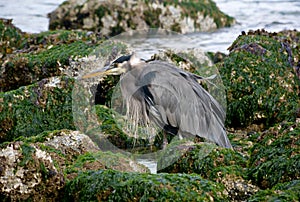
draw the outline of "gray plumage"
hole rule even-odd
[[[174,65],[166,62],[157,60],[146,62],[138,59],[134,56],[120,58],[114,61],[109,68],[105,70],[106,74],[112,74],[123,73],[120,82],[122,95],[126,103],[128,116],[133,120],[134,124],[141,123],[147,126],[151,121],[167,132],[182,137],[200,136],[216,143],[217,145],[228,148],[233,148],[228,140],[224,126],[225,116],[225,112],[222,107],[197,81],[203,78],[196,75],[178,68]]]

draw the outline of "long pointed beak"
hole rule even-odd
[[[92,78],[98,76],[105,76],[110,74],[111,72],[112,67],[109,65],[103,67],[90,72],[89,73],[82,76],[83,79]]]

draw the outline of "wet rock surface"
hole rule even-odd
[[[79,1],[73,0],[75,1],[67,1],[54,11],[49,14],[50,22],[49,28],[52,30],[55,29],[82,29],[95,31],[100,30],[102,34],[112,36],[119,34],[125,31],[146,29],[159,27],[160,28],[175,31],[181,33],[186,33],[198,31],[209,31],[226,26],[229,26],[235,23],[234,19],[221,12],[213,1],[179,1],[145,1],[141,0],[137,1],[99,1],[95,0]]]
[[[298,65],[299,61],[299,32],[295,30],[272,33],[260,30],[243,33],[232,44],[229,55],[216,56],[216,66],[220,72],[227,92],[226,97],[228,104],[226,126],[234,150],[221,148],[208,143],[190,142],[183,145],[171,143],[166,151],[166,156],[162,156],[159,165],[170,158],[173,151],[183,151],[183,155],[167,167],[162,166],[161,172],[169,173],[149,174],[147,169],[127,156],[103,150],[106,142],[101,139],[96,144],[91,133],[78,132],[74,124],[72,108],[72,95],[77,77],[85,68],[79,59],[85,58],[90,63],[88,55],[98,45],[103,43],[101,35],[96,33],[60,30],[31,35],[23,32],[13,26],[10,21],[0,19],[1,51],[0,135],[0,198],[6,201],[35,200],[58,201],[83,200],[93,201],[100,200],[149,200],[162,199],[177,200],[181,199],[214,201],[259,201],[276,200],[299,201],[300,122],[299,83]],[[143,147],[150,142],[126,136],[118,127],[110,108],[97,104],[94,108],[101,136],[125,150],[134,146]],[[187,58],[181,59],[170,52],[156,57],[161,59],[172,60],[184,69],[194,72],[194,67],[188,64]],[[102,85],[108,93],[118,81],[114,76],[103,79]],[[110,95],[101,96],[103,105],[110,99]],[[112,61],[112,54],[107,56],[108,61]],[[120,54],[124,49],[120,48],[116,55]],[[84,119],[80,124],[85,125]],[[9,78],[16,78],[9,82]]]

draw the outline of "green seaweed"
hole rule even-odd
[[[1,141],[5,141],[12,140],[20,136],[27,137],[34,136],[44,131],[50,130],[67,129],[74,129],[72,111],[72,101],[71,97],[74,79],[67,77],[59,77],[61,86],[49,87],[46,84],[49,80],[43,80],[34,84],[20,88],[16,90],[4,93],[0,93],[0,98],[2,101],[0,106],[1,110],[0,120],[1,126],[0,133]]]
[[[10,54],[19,47],[22,41],[22,36],[23,38],[25,34],[23,33],[17,28],[12,24],[12,20],[4,19],[0,19],[0,40],[1,44],[0,49],[0,64],[2,64],[2,63],[1,59],[7,55],[8,54]]]
[[[30,162],[34,163],[32,162],[34,161],[32,155],[34,151],[35,153],[35,148],[26,143],[22,143],[21,145],[21,149],[23,156],[23,157],[19,163],[17,164],[22,167],[23,167]]]
[[[262,35],[241,35],[232,45],[233,49],[228,57],[226,57],[222,63],[218,63],[220,72],[222,76],[223,82],[227,90],[227,110],[226,125],[233,127],[246,127],[252,124],[262,124],[266,128],[271,126],[284,120],[289,121],[294,121],[296,117],[296,112],[299,106],[299,98],[296,92],[299,90],[299,82],[290,66],[287,53],[282,47],[281,42],[268,36]]]
[[[181,173],[195,173],[200,174],[203,178],[211,180],[215,180],[227,174],[233,174],[244,177],[244,171],[246,167],[246,159],[240,153],[236,152],[231,149],[226,149],[215,146],[214,144],[202,143],[190,147],[190,149],[185,153],[173,164],[165,168],[161,165],[165,162],[170,161],[167,159],[172,158],[172,154],[166,153],[161,156],[158,162],[158,171],[160,167],[163,168],[158,172]],[[172,147],[172,145],[177,143],[173,143],[169,146]],[[175,150],[176,152],[176,145]]]
[[[284,183],[280,183],[273,187],[272,189],[262,190],[258,192],[247,200],[250,202],[254,202],[269,201],[285,201],[296,202],[300,200],[300,191],[299,193],[300,187],[300,180],[292,180],[292,181]]]
[[[278,183],[287,182],[293,180],[300,179],[300,123],[288,123],[285,125],[280,125],[276,126],[271,130],[260,137],[261,141],[257,142],[250,150],[251,155],[248,164],[248,177],[255,183],[262,188],[271,188]]]
[[[4,82],[1,88],[2,91],[6,91],[16,89],[21,86],[28,85],[41,79],[53,76],[57,76],[61,74],[60,68],[66,66],[70,65],[69,60],[75,57],[80,57],[87,56],[95,47],[88,44],[82,41],[78,41],[68,44],[64,44],[52,46],[47,49],[40,51],[36,53],[26,53],[18,54],[10,60],[4,65],[5,71],[5,79],[2,81]]]
[[[83,168],[84,164],[88,162],[94,162],[96,159],[94,154],[89,152],[86,153],[82,155],[79,155],[74,162],[69,164],[68,166],[64,171],[64,173],[68,174],[76,172],[76,173]]]
[[[100,126],[100,130],[108,135],[107,139],[114,145],[122,149],[131,149],[139,147],[145,147],[149,144],[149,140],[148,139],[129,137],[126,133],[125,134],[117,123],[115,117],[114,119],[114,115],[116,112],[109,108],[105,106],[99,105],[95,105],[95,110],[100,122],[101,122]]]
[[[68,193],[64,195],[63,201],[77,200],[84,201],[145,201],[164,201],[168,200],[172,201],[176,200],[185,201],[193,201],[210,200],[221,201],[226,200],[226,196],[223,195],[223,189],[222,185],[204,179],[197,175],[175,174],[156,174],[158,175],[120,172],[112,170],[101,170],[97,171],[81,172],[78,177],[66,184],[65,193]]]

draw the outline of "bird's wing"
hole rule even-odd
[[[231,148],[232,147],[226,133],[224,125],[225,119],[225,112],[220,104],[200,85],[196,82],[191,82],[190,84],[194,91],[198,100],[198,103],[195,103],[196,116],[195,119],[201,119],[201,118],[205,120],[206,125],[198,124],[198,130],[204,133],[199,135],[215,142],[219,145],[225,147]],[[193,109],[190,109],[191,113]],[[184,124],[182,127],[184,128]]]
[[[158,125],[162,128],[166,125],[169,125],[173,127],[178,127],[179,125],[177,118],[178,118],[177,112],[178,112],[177,108],[179,107],[180,98],[176,97],[177,95],[177,91],[176,87],[173,82],[169,81],[174,81],[179,78],[165,71],[158,71],[148,71],[138,80],[143,82],[138,84],[143,91],[146,103],[150,106],[149,109],[150,114],[156,121]]]
[[[178,128],[180,133],[196,135],[206,138],[224,147],[231,147],[224,128],[225,113],[220,104],[197,82],[197,78],[193,76],[193,74],[183,71],[168,63],[153,61],[147,65],[139,76],[140,86],[146,86],[149,96],[147,97],[151,100],[153,110],[149,112],[154,114],[160,126],[167,125]]]

